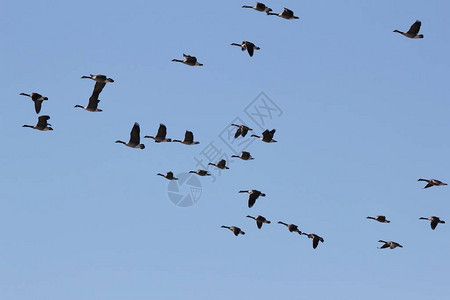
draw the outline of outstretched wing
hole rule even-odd
[[[167,129],[165,125],[164,124],[160,124],[157,134],[157,137],[160,137],[164,139],[165,138],[167,133]]]
[[[42,115],[44,116],[39,116],[38,118],[38,122],[37,127],[41,127],[43,128],[47,127],[48,123],[46,122],[51,118],[47,115]]]
[[[254,50],[254,44],[250,43],[247,42],[247,50],[251,58],[253,56]]]
[[[193,142],[194,138],[193,133],[190,131],[186,131],[185,134],[185,141]]]
[[[138,123],[136,122],[133,127],[130,133],[130,143],[132,144],[136,144],[136,145],[140,144],[140,127]]]
[[[41,106],[43,101],[41,100],[34,100],[36,114],[37,113],[38,115],[41,109]]]
[[[408,32],[408,33],[412,34],[417,35],[420,30],[421,24],[421,22],[417,20],[414,24],[412,24]]]
[[[103,89],[106,84],[106,82],[96,82],[95,86],[94,87],[93,94],[92,92],[91,98],[94,97],[94,99],[98,99],[99,95]]]
[[[242,133],[241,127],[238,127],[238,128],[234,136],[234,138],[235,138],[239,137]]]

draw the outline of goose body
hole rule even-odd
[[[433,186],[443,186],[447,185],[447,184],[440,181],[441,180],[433,179],[423,179],[421,178],[417,180],[419,181],[423,181],[427,182],[427,184],[424,188],[424,189],[429,188]]]
[[[398,30],[394,30],[393,32],[396,32],[401,34],[408,38],[417,39],[425,37],[422,35],[424,34],[418,34],[420,30],[421,25],[421,21],[417,20],[414,24],[412,24],[410,28],[407,32],[403,32]]]
[[[34,126],[30,125],[24,125],[21,127],[26,127],[42,131],[49,131],[53,130],[50,126],[52,125],[47,122],[50,118],[48,115],[38,116],[38,123],[35,125]]]
[[[195,171],[191,171],[188,173],[193,173],[198,175],[201,176],[211,176],[211,174],[206,170],[198,169],[200,170]]]
[[[252,217],[254,216],[247,215],[246,217],[250,218],[256,221],[256,222],[258,229],[262,229],[261,228],[264,223],[269,224],[271,224],[271,222],[269,221],[264,217],[260,215],[256,216],[258,217]]]
[[[379,242],[384,243],[380,248],[379,246],[379,249],[383,249],[387,248],[394,249],[397,247],[403,248],[403,246],[396,242],[392,241],[387,241],[379,240]]]
[[[311,234],[303,233],[302,234],[307,236],[313,240],[313,248],[316,249],[319,243],[320,242],[324,243],[324,239],[316,234],[312,233]]]
[[[136,121],[130,133],[130,138],[128,142],[120,141],[122,140],[117,140],[116,143],[120,143],[125,145],[131,148],[141,149],[145,149],[145,145],[144,144],[140,144],[140,128],[138,123]]]
[[[432,223],[430,223],[432,230],[435,230],[436,227],[439,223],[444,224],[445,224],[445,221],[441,220],[439,217],[435,216],[432,216],[427,218],[425,217],[421,217],[418,219],[423,220],[428,220]]]
[[[293,224],[288,224],[281,221],[279,221],[278,224],[281,224],[287,227],[290,232],[296,232],[301,235],[302,235],[302,232],[299,230],[297,225]]]
[[[198,62],[196,57],[188,55],[187,55],[183,53],[184,60],[172,59],[172,61],[177,62],[178,62],[191,66],[202,66],[204,65]]]
[[[165,174],[166,175],[159,173],[156,175],[161,176],[169,180],[178,180],[178,178],[174,177],[174,176],[173,172],[170,171]]]
[[[226,166],[226,161],[227,160],[223,159],[221,160],[215,164],[213,163],[208,163],[208,165],[212,165],[220,169],[228,169],[230,168]]]
[[[233,43],[230,45],[242,47],[241,48],[242,51],[248,50],[247,51],[250,57],[252,57],[254,53],[254,50],[259,50],[261,49],[251,42],[247,41],[243,41],[241,44]]]
[[[256,2],[255,6],[253,6],[243,5],[242,8],[250,8],[260,12],[271,12],[272,10],[272,9],[268,7],[264,4],[260,2]]]
[[[293,19],[299,19],[299,17],[294,15],[294,12],[291,10],[287,8],[284,8],[283,12],[279,13],[275,13],[267,12],[267,15],[273,15],[286,19],[290,20]]]
[[[239,227],[235,226],[226,226],[222,225],[221,228],[225,228],[228,229],[233,232],[235,236],[236,236],[240,235],[238,234],[245,235],[245,232],[240,229]]]
[[[249,152],[245,151],[242,151],[240,155],[239,156],[235,155],[230,156],[234,158],[239,158],[243,160],[252,160],[254,159]]]
[[[370,219],[372,219],[382,223],[390,223],[390,221],[386,219],[386,217],[382,215],[377,215],[379,216],[373,217],[369,216],[365,218]]]
[[[249,195],[248,203],[248,207],[251,208],[255,203],[257,199],[261,196],[261,197],[265,197],[266,195],[260,191],[258,190],[242,190],[238,192],[241,193],[248,193]]]
[[[169,138],[166,138],[167,130],[166,126],[164,124],[160,124],[158,131],[156,135],[157,136],[149,136],[147,135],[143,137],[145,138],[149,138],[154,139],[154,141],[158,143],[163,142],[169,142],[173,141]]]
[[[173,140],[173,142],[178,142],[187,145],[195,145],[200,143],[198,141],[194,141],[194,136],[192,132],[186,130],[184,140]]]
[[[233,126],[237,127],[236,133],[235,133],[234,137],[235,139],[239,137],[240,136],[245,137],[247,134],[249,130],[254,130],[245,125],[231,124],[231,126]]]
[[[277,142],[277,141],[273,139],[274,133],[275,135],[276,130],[274,129],[270,131],[267,128],[262,134],[262,136],[255,135],[251,135],[251,137],[256,137],[260,139],[264,142],[268,143],[272,143]]]
[[[41,110],[42,102],[49,99],[47,97],[43,97],[41,94],[37,93],[25,94],[27,93],[20,93],[20,95],[27,96],[31,98],[34,103],[36,113],[39,114]]]

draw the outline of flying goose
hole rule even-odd
[[[321,237],[313,233],[309,234],[305,233],[301,233],[304,235],[309,236],[307,237],[313,239],[313,249],[316,249],[319,243],[319,241],[323,243],[324,241],[325,240]]]
[[[252,216],[248,215],[246,217],[250,218],[255,220],[257,225],[258,229],[262,229],[261,228],[263,224],[263,223],[270,224],[271,222],[269,221],[264,217],[260,215],[259,214],[256,218]]]
[[[261,197],[265,197],[266,195],[260,191],[256,190],[251,190],[245,191],[247,190],[242,190],[238,192],[241,193],[247,193],[249,194],[248,207],[251,208],[255,203],[257,199],[261,196]]]
[[[247,134],[249,130],[254,130],[245,125],[231,124],[231,126],[233,126],[238,127],[236,132],[234,136],[235,139],[239,137],[240,136],[245,137]]]
[[[281,224],[286,226],[290,232],[296,232],[301,235],[302,235],[302,232],[299,230],[297,225],[293,224],[287,224],[283,222],[279,221],[278,224]]]
[[[252,160],[254,159],[249,152],[245,151],[242,151],[242,152],[239,156],[235,155],[230,156],[234,158],[239,158],[243,160]]]
[[[394,30],[393,32],[396,32],[401,34],[409,38],[413,38],[414,39],[418,38],[422,38],[425,36],[422,34],[418,35],[421,25],[421,21],[417,20],[414,24],[412,24],[410,28],[407,32],[403,32],[398,30]]]
[[[275,129],[274,129],[270,131],[267,128],[262,134],[262,136],[255,135],[251,135],[251,137],[256,137],[260,139],[264,142],[269,143],[273,143],[278,141],[274,140],[273,141],[273,137],[276,131]]]
[[[241,47],[242,52],[243,51],[247,50],[250,57],[252,57],[254,53],[254,50],[260,50],[260,48],[256,46],[252,43],[248,41],[243,41],[241,44],[233,43],[230,45],[237,46]]]
[[[428,218],[424,217],[421,217],[418,219],[423,220],[427,220],[431,221],[431,227],[433,231],[439,223],[444,224],[445,224],[445,221],[441,220],[439,219],[441,218],[434,216],[432,216]]]
[[[188,145],[192,145],[199,144],[199,142],[198,141],[194,141],[194,137],[192,132],[186,130],[184,139],[183,141],[179,140],[173,140],[173,142],[177,142],[182,143]]]
[[[434,186],[443,186],[447,185],[447,184],[440,181],[436,179],[424,179],[420,178],[422,179],[418,179],[418,181],[423,181],[427,182],[427,184],[424,188],[424,189]]]
[[[211,175],[208,171],[200,169],[196,171],[191,171],[188,173],[194,173],[200,176],[211,176]]]
[[[128,142],[124,142],[120,140],[117,140],[116,143],[121,143],[129,147],[133,148],[137,148],[144,149],[145,147],[145,145],[144,144],[140,144],[140,128],[138,123],[136,121],[130,133],[130,139]]]
[[[222,225],[221,228],[225,228],[230,230],[235,234],[233,235],[238,236],[240,234],[245,235],[245,232],[240,229],[239,227],[235,226],[230,226],[232,227]]]
[[[167,130],[166,126],[164,124],[160,124],[159,127],[158,131],[156,136],[149,136],[147,135],[143,137],[146,138],[150,138],[154,139],[154,141],[158,143],[163,142],[169,142],[173,141],[169,138],[166,138]]]
[[[173,172],[170,171],[165,174],[166,175],[159,173],[156,175],[161,176],[169,180],[178,180],[178,178],[174,177]]]
[[[187,55],[183,53],[184,59],[185,60],[172,59],[172,61],[176,62],[180,62],[190,66],[202,66],[204,65],[198,62],[197,63],[197,58],[193,56]]]
[[[268,7],[264,4],[260,2],[256,2],[256,5],[254,6],[243,5],[242,8],[250,8],[260,12],[268,12],[272,11],[272,9]]]
[[[298,16],[294,16],[294,12],[291,10],[287,8],[284,8],[283,12],[279,13],[275,13],[267,12],[267,15],[275,15],[285,19],[299,19],[299,17]]]
[[[33,101],[35,105],[35,110],[37,114],[39,114],[41,109],[42,103],[44,100],[48,100],[48,98],[41,95],[37,93],[25,94],[27,93],[20,93],[20,95],[22,95],[30,97]]]
[[[383,249],[388,248],[393,249],[397,247],[403,248],[403,246],[398,243],[393,241],[388,241],[380,240],[377,242],[385,243],[380,247],[379,248],[379,249]]]
[[[386,217],[382,215],[377,215],[379,216],[373,217],[369,216],[365,218],[370,219],[372,219],[382,223],[390,223],[390,221],[386,219]]]
[[[223,159],[221,160],[215,164],[213,163],[208,163],[208,165],[212,165],[220,169],[228,169],[230,168],[226,166],[226,161],[227,160]]]
[[[50,118],[48,115],[38,116],[38,122],[37,124],[33,126],[29,125],[24,125],[21,127],[26,127],[36,129],[42,131],[46,131],[53,130],[50,126],[52,125],[48,123],[47,124],[47,120],[51,119]]]

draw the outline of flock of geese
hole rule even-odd
[[[103,112],[98,107],[100,94],[107,83],[114,83],[113,79],[101,74],[94,75],[90,74],[89,76],[82,76],[81,79],[90,79],[95,81],[94,89],[89,99],[87,106],[75,105],[74,108],[81,108],[90,112]],[[145,135],[144,138],[153,139],[155,143],[172,142],[176,142],[188,145],[196,145],[200,142],[195,141],[193,132],[186,130],[185,135],[183,140],[167,138],[167,127],[161,123],[155,136]],[[292,10],[285,8],[281,13],[274,13],[273,10],[262,3],[256,2],[255,6],[244,5],[242,8],[247,8],[289,20],[299,19]],[[131,148],[140,149],[145,149],[145,145],[140,142],[140,125],[136,122],[133,126],[130,133],[130,137],[128,141],[116,140],[116,143],[121,143]],[[312,239],[312,244],[314,249],[318,246],[319,242],[323,243],[324,239],[320,236],[314,233],[306,233],[301,231],[296,224],[289,224],[278,220],[278,224],[284,225],[290,232],[294,232]],[[40,115],[36,125],[24,125],[22,126],[42,131],[49,131],[54,130],[47,121],[51,118],[47,115]],[[419,34],[421,22],[417,20],[408,31],[404,32],[395,29],[394,32],[399,33],[409,38],[416,39],[424,38],[423,34]],[[19,94],[28,97],[34,102],[35,113],[39,114],[41,110],[43,102],[48,100],[48,98],[34,92],[30,94],[24,93]],[[238,193],[248,193],[248,207],[252,208],[258,198],[267,196],[262,192],[253,188],[252,190],[242,190]],[[251,58],[254,54],[254,50],[261,50],[254,43],[244,40],[241,44],[233,43],[230,45],[240,47],[242,51],[247,51]],[[204,66],[194,56],[183,54],[183,60],[177,59],[172,59],[173,62],[179,62],[189,66]],[[251,137],[258,138],[267,143],[271,143],[278,142],[274,139],[275,129],[270,130],[266,129],[261,136],[252,133]],[[254,130],[242,124],[231,124],[231,126],[238,127],[233,138],[245,137],[249,131]],[[271,224],[271,221],[260,215],[255,216],[248,215],[245,217],[253,219],[256,223],[258,229],[262,228],[263,224]],[[430,221],[432,230],[436,229],[438,224],[444,224],[445,222],[435,215],[430,217],[420,217],[419,220],[426,220]],[[417,180],[427,182],[425,189],[434,186],[443,186],[447,184],[435,179],[421,179]],[[383,244],[380,249],[403,247],[399,242],[379,240]],[[229,229],[236,236],[245,235],[245,232],[240,228],[236,226],[227,226],[223,225],[221,228]],[[223,159],[218,162],[210,162],[207,164],[223,170],[229,168],[225,159]],[[238,158],[246,161],[254,159],[250,153],[246,151],[242,151],[241,155],[232,155],[231,158]],[[391,223],[385,216],[379,215],[374,217],[368,216],[367,219],[372,219],[381,223]],[[165,174],[159,173],[156,176],[161,176],[168,180],[178,180],[171,170]],[[201,169],[188,172],[202,176],[208,176],[212,175],[206,170]]]

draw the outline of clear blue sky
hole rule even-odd
[[[284,6],[291,8],[301,19],[291,21],[240,8],[251,1],[131,1],[26,1],[2,1],[0,22],[1,86],[0,134],[2,138],[0,187],[0,298],[10,300],[187,299],[310,299],[376,299],[384,295],[404,299],[433,299],[448,296],[449,244],[450,223],[433,230],[418,217],[436,215],[450,222],[449,187],[435,187],[425,190],[417,178],[436,178],[450,183],[448,72],[450,51],[448,1],[277,1],[265,2],[277,12]],[[194,158],[212,141],[226,150],[219,135],[236,116],[251,124],[243,109],[263,91],[284,112],[266,123],[267,129],[277,128],[275,144],[253,143],[248,150],[257,158],[253,161],[233,161],[215,182],[210,178],[200,178],[203,193],[196,204],[187,208],[176,207],[167,196],[167,181],[155,173],[172,171],[176,174],[196,169]],[[145,139],[146,150],[130,149],[113,141],[128,139],[133,122],[140,122],[142,135],[155,133],[160,122],[166,124],[170,138],[182,138],[186,129],[193,131],[200,145],[158,144]],[[72,106],[86,105],[95,82],[79,78],[90,73],[105,74],[115,79],[100,94],[102,113],[90,113]],[[22,92],[38,92],[48,97],[40,114],[50,114],[54,132],[41,132],[20,126],[38,121],[31,100],[18,94]],[[276,223],[280,220],[299,225],[299,229],[321,235],[326,241],[313,251],[310,240],[291,233]],[[391,31],[406,30],[417,19],[422,21],[423,40],[411,40]],[[229,43],[249,40],[262,48],[251,58]],[[254,188],[268,194],[247,209],[247,196],[236,192]],[[182,57],[182,53],[195,55],[204,66],[194,68],[170,61]],[[404,249],[378,250],[378,239],[394,240],[404,245]],[[263,215],[273,222],[259,230],[246,214]],[[364,218],[369,215],[385,214],[392,222],[384,225]],[[236,237],[220,225],[238,225],[247,235]]]

